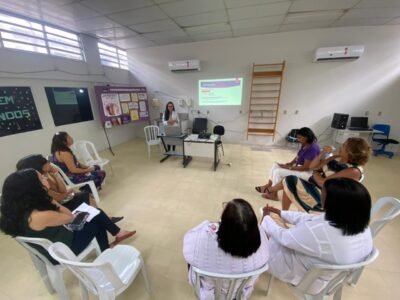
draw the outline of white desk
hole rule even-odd
[[[333,143],[343,144],[348,138],[355,137],[359,137],[366,136],[366,140],[371,144],[373,132],[374,133],[381,133],[381,131],[373,130],[358,130],[340,129],[336,129],[334,130],[333,139]]]
[[[184,139],[183,144],[183,156],[184,154],[183,163],[184,168],[191,162],[192,156],[196,157],[200,157],[213,158],[214,162],[214,172],[219,164],[218,149],[218,141],[220,141],[220,135],[211,135],[209,139],[199,139],[197,134],[191,134]]]

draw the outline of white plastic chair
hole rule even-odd
[[[15,240],[28,251],[29,254],[36,269],[39,273],[48,291],[52,294],[55,292],[58,294],[59,299],[68,300],[69,296],[64,283],[63,277],[63,273],[66,268],[62,265],[55,265],[45,256],[41,253],[35,248],[34,248],[29,244],[34,244],[38,245],[42,247],[47,251],[52,244],[52,242],[46,239],[25,237],[21,236],[16,236]],[[77,259],[81,260],[86,257],[94,250],[98,256],[101,252],[98,244],[96,239],[93,239],[86,249],[81,252],[78,256]]]
[[[69,178],[63,171],[62,169],[53,163],[51,163],[51,166],[55,168],[59,173],[62,177],[65,182],[66,186],[71,189],[78,188],[80,188],[86,185],[87,185],[90,187],[91,193],[95,200],[98,205],[100,202],[100,198],[96,187],[94,181],[89,181],[76,184],[73,183]]]
[[[288,284],[292,291],[299,299],[312,300],[320,300],[327,299],[333,295],[333,300],[339,300],[341,299],[343,284],[355,271],[368,265],[375,261],[379,254],[378,250],[374,248],[370,255],[363,262],[347,265],[339,265],[317,264],[310,268],[304,276],[299,284],[295,286],[291,284]],[[328,281],[326,286],[320,290],[317,280]],[[267,292],[267,297],[271,291],[272,281],[273,277],[271,274],[269,281]]]
[[[371,220],[370,227],[373,238],[375,238],[380,231],[386,224],[400,215],[400,200],[393,197],[382,197],[374,204],[371,210]],[[357,283],[362,273],[363,269],[361,267],[358,271],[353,274],[348,283],[354,287]]]
[[[225,299],[230,300],[234,299],[239,300],[246,299],[243,290],[246,285],[252,278],[257,277],[268,269],[268,264],[259,269],[251,272],[239,274],[222,274],[209,272],[201,270],[191,265],[191,270],[193,270],[195,274],[195,279],[194,292],[198,299],[200,299],[201,279],[214,281],[214,300],[220,300]],[[226,292],[222,291],[227,287]]]
[[[370,227],[373,237],[375,237],[386,224],[400,215],[400,200],[393,197],[382,197],[374,204],[371,210],[371,218],[372,222],[370,223]],[[380,217],[377,217],[378,213],[380,214]]]
[[[74,143],[71,147],[72,150],[77,157],[79,161],[83,162],[86,165],[90,166],[95,165],[99,165],[101,169],[104,169],[104,166],[111,162],[110,161],[109,159],[101,158],[98,153],[93,143],[89,141],[81,140],[79,140]],[[110,167],[112,171],[113,172],[111,164],[110,163]]]
[[[161,140],[162,139],[158,138],[159,134],[159,127],[154,125],[152,125],[144,127],[144,131],[147,145],[148,151],[148,157],[150,160],[151,154],[151,146],[153,146],[158,145],[161,152]]]
[[[144,261],[139,251],[132,246],[122,245],[118,245],[112,249],[108,249],[102,253],[91,263],[80,262],[74,254],[65,244],[59,242],[51,245],[48,251],[52,257],[71,270],[74,275],[77,276],[80,281],[82,299],[88,299],[88,291],[98,296],[100,300],[109,300],[114,299],[126,289],[133,281],[141,270],[147,291],[150,292],[150,286],[144,266]]]

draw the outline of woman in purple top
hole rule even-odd
[[[311,128],[303,127],[297,131],[297,139],[301,146],[301,147],[296,156],[293,160],[285,164],[275,163],[272,168],[270,177],[268,181],[265,185],[255,187],[256,191],[262,193],[263,198],[274,200],[278,200],[277,192],[283,188],[282,181],[286,176],[293,175],[306,180],[312,175],[312,170],[310,170],[310,162],[320,153],[320,149],[317,143],[317,139]]]

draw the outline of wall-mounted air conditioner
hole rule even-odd
[[[334,47],[318,48],[315,53],[315,55],[314,62],[329,61],[353,60],[360,58],[364,51],[364,46],[362,45],[356,45],[354,46],[346,46]]]
[[[200,71],[200,61],[195,59],[193,60],[173,61],[172,61],[168,63],[169,69],[172,72],[176,72],[195,71]]]

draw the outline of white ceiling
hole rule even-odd
[[[400,25],[400,0],[0,0],[0,9],[9,12],[42,21],[78,32],[95,36],[124,49],[139,48],[196,41],[236,37],[241,36],[319,28],[350,26]]]

